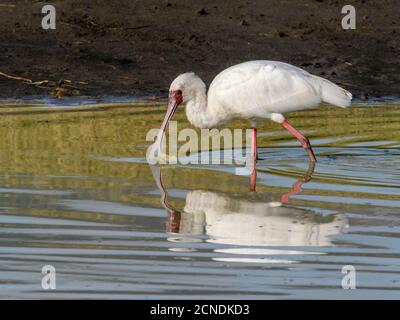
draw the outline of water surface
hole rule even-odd
[[[74,104],[69,107],[38,102],[15,103],[8,101],[0,105],[0,298],[155,298],[168,299],[199,298],[263,299],[322,298],[400,298],[400,107],[396,104],[357,105],[350,109],[323,107],[316,110],[289,114],[288,120],[311,139],[318,161],[313,171],[304,151],[292,137],[275,123],[267,122],[259,129],[259,155],[256,192],[249,192],[249,177],[235,175],[235,165],[166,165],[152,169],[143,158],[150,143],[145,139],[149,128],[159,128],[166,106],[161,103],[97,103],[90,105]],[[43,291],[41,268],[49,264],[57,269],[57,290]],[[342,290],[342,268],[347,264],[356,268],[356,290]],[[181,129],[190,127],[181,111],[175,117]],[[245,123],[233,122],[231,128],[246,128]]]

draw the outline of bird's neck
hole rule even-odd
[[[215,127],[218,123],[218,117],[213,113],[212,108],[208,105],[207,94],[205,90],[197,90],[186,104],[186,116],[190,123],[196,127],[201,128],[211,128]]]

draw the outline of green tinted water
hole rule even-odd
[[[318,110],[288,114],[290,122],[310,138],[319,161],[311,176],[303,179],[310,166],[305,152],[292,137],[275,123],[267,122],[259,129],[259,160],[257,166],[257,192],[249,192],[249,177],[235,175],[235,165],[167,165],[151,170],[145,159],[147,146],[146,134],[150,128],[158,128],[164,116],[165,104],[102,103],[67,107],[5,102],[0,107],[0,298],[283,298],[399,298],[400,244],[400,105],[355,106],[349,109],[322,107]],[[49,263],[57,269],[57,291],[46,291],[41,288],[41,268]],[[356,290],[342,290],[342,266],[349,264],[356,268]],[[181,129],[190,127],[181,110],[174,118]],[[236,121],[229,127],[246,129],[246,124]],[[168,193],[168,201],[160,202],[162,192]]]

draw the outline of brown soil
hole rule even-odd
[[[80,94],[95,96],[112,95],[165,95],[173,78],[181,72],[195,71],[209,83],[216,74],[230,65],[249,60],[260,59],[285,61],[327,78],[345,87],[360,97],[390,95],[399,95],[400,65],[400,6],[398,0],[351,1],[357,11],[357,30],[343,30],[341,26],[341,7],[349,1],[320,0],[294,1],[237,1],[151,0],[133,1],[129,0],[51,1],[0,0],[0,71],[36,81],[48,80],[55,82],[61,79],[70,80],[77,84]],[[16,97],[49,93],[51,89],[36,87],[28,83],[0,77],[0,97]],[[57,12],[57,29],[45,31],[41,27],[41,6],[51,3],[56,6]]]

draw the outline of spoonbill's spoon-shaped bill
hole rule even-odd
[[[169,97],[168,105],[166,114],[163,121],[158,133],[157,138],[151,149],[151,154],[156,157],[158,157],[162,156],[162,141],[166,127],[171,119],[177,108],[182,102],[182,92],[179,90],[175,91],[170,92]]]

